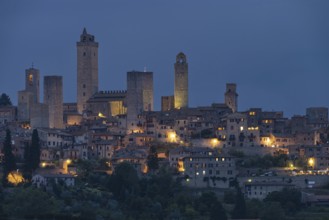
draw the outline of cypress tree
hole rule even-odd
[[[149,154],[147,158],[147,161],[148,169],[151,171],[157,170],[159,168],[158,159],[156,148],[155,146],[151,146],[150,149]]]
[[[39,168],[40,160],[40,140],[39,138],[37,129],[35,129],[33,130],[32,139],[32,143],[29,149],[30,151],[30,166],[32,170],[33,171]]]
[[[31,179],[32,175],[31,158],[31,150],[30,150],[31,148],[29,143],[26,143],[25,147],[24,156],[24,162],[25,160],[24,169],[24,178],[27,179]]]
[[[12,146],[11,133],[9,129],[6,130],[6,135],[5,140],[3,146],[4,155],[3,170],[3,179],[2,177],[3,184],[5,187],[8,183],[8,182],[7,178],[9,173],[15,170],[16,170],[16,165],[15,158],[12,152]]]
[[[12,103],[9,96],[7,94],[3,93],[2,93],[0,97],[0,106],[12,106]]]
[[[242,219],[246,217],[246,205],[243,193],[242,193],[240,188],[238,187],[237,186],[236,203],[232,213],[232,219]]]

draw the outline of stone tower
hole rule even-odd
[[[153,111],[153,106],[154,102],[153,97],[153,72],[146,72],[132,71],[127,73],[127,102],[126,100],[127,106],[127,126],[128,130],[134,130],[138,122],[138,115],[144,111]]]
[[[33,67],[25,70],[26,75],[25,80],[25,90],[31,92],[33,96],[33,103],[39,103],[40,101],[40,86],[39,88],[40,73],[38,69],[34,69]]]
[[[63,85],[62,76],[45,76],[44,79],[44,104],[48,105],[49,113],[49,128],[63,128]]]
[[[174,98],[175,108],[179,109],[183,107],[188,107],[188,64],[186,61],[186,57],[184,53],[180,52],[176,57],[176,62],[174,65],[175,73],[174,94]]]
[[[225,99],[225,103],[230,109],[231,107],[232,112],[237,112],[238,106],[238,95],[236,91],[236,84],[234,83],[227,83],[226,86]]]
[[[84,28],[83,32],[80,37],[80,41],[77,44],[77,109],[80,114],[86,109],[86,103],[89,98],[98,91],[98,44],[95,40],[94,36],[87,33],[86,29]]]
[[[21,91],[18,91],[18,111],[17,113],[18,121],[24,122],[30,121],[31,115],[31,111],[34,107],[36,104],[40,102],[39,97],[40,97],[39,84],[40,73],[39,70],[32,67],[33,68],[26,69],[25,72],[25,89]]]

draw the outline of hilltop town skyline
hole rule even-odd
[[[28,10],[23,10],[9,3],[1,3],[5,11],[1,14],[4,34],[1,46],[5,52],[1,58],[4,79],[0,83],[1,91],[9,95],[15,105],[17,101],[17,93],[24,85],[24,71],[34,63],[34,67],[40,70],[41,79],[46,75],[63,75],[64,102],[76,102],[76,55],[75,44],[84,26],[93,34],[99,44],[99,90],[126,90],[126,72],[133,70],[143,71],[145,67],[154,73],[154,100],[155,110],[160,110],[161,96],[173,95],[175,56],[181,51],[186,54],[189,65],[189,101],[191,107],[202,106],[223,102],[222,95],[225,91],[225,83],[237,83],[237,91],[239,95],[239,110],[246,110],[251,107],[258,107],[268,110],[284,111],[286,117],[296,114],[304,114],[307,107],[328,107],[326,81],[329,70],[329,37],[328,28],[324,26],[327,17],[325,13],[328,3],[321,1],[316,4],[310,5],[302,1],[287,3],[283,10],[274,4],[254,4],[242,3],[238,5],[224,1],[201,7],[199,14],[193,13],[198,11],[195,1],[185,6],[188,10],[185,14],[178,9],[184,4],[173,5],[169,3],[161,5],[165,10],[150,5],[148,9],[143,8],[147,2],[133,3],[123,10],[123,5],[111,3],[98,6],[92,5],[90,9],[94,15],[96,11],[104,12],[103,18],[93,18],[80,16],[88,9],[81,5],[76,6],[79,20],[69,17],[69,11],[76,5],[69,3],[64,10],[60,5],[46,4],[36,1],[28,4],[20,3]],[[151,19],[142,13],[136,13],[137,9],[150,13]],[[266,13],[265,19],[261,21],[256,17]],[[230,13],[224,13],[224,9],[231,9]],[[60,9],[65,18],[59,17]],[[101,26],[102,21],[110,25]],[[280,9],[280,18],[276,12]],[[61,21],[66,18],[66,25]],[[113,12],[107,15],[106,10]],[[166,10],[171,11],[167,15]],[[29,11],[35,11],[32,15]]]
[[[0,1],[0,64],[1,68],[0,93],[0,219],[169,219],[202,219],[206,220],[255,219],[326,220],[329,212],[329,38],[329,0],[236,0],[202,1],[192,0],[170,1],[131,0],[117,1],[58,0]]]

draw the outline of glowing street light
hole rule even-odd
[[[313,158],[309,158],[308,162],[309,166],[313,167],[314,166],[314,162],[315,162]]]
[[[220,141],[216,138],[212,138],[214,139],[211,139],[211,145],[214,147],[218,146],[219,142]]]

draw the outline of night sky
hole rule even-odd
[[[24,89],[25,70],[33,65],[40,70],[43,85],[43,75],[62,75],[64,79],[64,102],[76,102],[76,44],[84,27],[99,41],[99,90],[126,90],[126,71],[147,69],[154,72],[154,91],[155,109],[160,111],[160,96],[173,94],[174,80],[174,64],[176,55],[181,51],[186,54],[189,65],[189,102],[191,107],[209,105],[214,102],[223,102],[226,82],[236,82],[239,95],[239,110],[243,111],[251,107],[260,107],[266,110],[281,110],[289,117],[295,114],[305,114],[305,108],[322,106],[329,107],[329,0],[218,0],[214,1],[186,0],[168,0],[164,1],[144,0],[93,1],[75,0],[28,0],[0,0],[0,69],[1,73],[0,92],[8,93],[14,104],[17,105],[17,91]],[[44,90],[41,85],[41,97]]]

